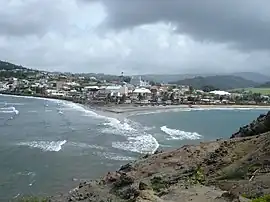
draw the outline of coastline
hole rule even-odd
[[[67,98],[51,96],[37,95],[29,95],[12,93],[0,92],[0,96],[7,96],[20,97],[37,99],[56,100],[65,101],[74,103],[82,105],[92,110],[96,111],[107,112],[115,114],[124,114],[143,113],[160,111],[164,112],[177,110],[181,111],[190,110],[211,110],[220,109],[218,110],[240,109],[238,110],[245,109],[249,110],[256,109],[261,109],[270,110],[270,105],[247,105],[245,104],[241,105],[237,104],[233,105],[217,104],[218,105],[199,104],[189,105],[185,104],[173,105],[154,105],[124,104],[116,104],[112,103],[108,105],[104,104],[95,104],[80,100],[77,100],[73,98]]]
[[[200,109],[204,110],[225,109],[223,110],[230,109],[261,109],[270,110],[270,106],[256,105],[191,105],[193,106],[185,105],[170,105],[162,106],[164,105],[155,106],[151,106],[147,105],[143,106],[138,106],[132,105],[126,106],[116,105],[118,106],[114,106],[106,107],[108,106],[99,107],[100,110],[108,112],[120,114],[131,113],[149,112],[153,112],[161,110],[165,112],[168,111],[172,111],[177,110],[181,111],[182,110],[200,110]]]
[[[240,197],[245,196],[254,197],[261,193],[255,189],[260,185],[262,178],[265,186],[270,186],[269,175],[263,169],[268,168],[261,164],[269,157],[269,135],[263,135],[259,136],[234,138],[229,140],[220,140],[208,142],[202,142],[197,145],[187,145],[175,150],[162,152],[158,150],[153,155],[145,155],[137,160],[122,166],[119,170],[115,171],[109,172],[102,177],[92,181],[82,181],[79,186],[69,192],[65,192],[59,196],[55,196],[47,201],[100,201],[123,202],[131,201],[142,202],[173,202],[184,201],[205,202],[209,201],[209,192],[214,202],[225,202],[223,193],[230,194],[231,190],[237,194],[239,189]],[[270,106],[240,105],[193,105],[192,107],[185,105],[149,106],[116,105],[112,106],[97,107],[92,109],[102,110],[102,108],[115,109],[123,108],[122,113],[127,113],[136,111],[140,112],[147,111],[163,110],[188,109],[254,109],[270,108]],[[235,171],[237,167],[241,172],[241,181],[237,178],[239,174]],[[256,170],[256,176],[252,178],[253,183],[249,183],[250,177]],[[245,165],[252,165],[251,170],[246,171],[248,167]],[[257,172],[256,169],[261,169],[263,172]],[[236,188],[229,184],[237,184]],[[268,193],[266,187],[263,194]],[[249,192],[245,192],[248,189],[254,190]],[[90,107],[85,104],[79,104],[83,106]],[[40,98],[28,96],[28,98]],[[46,96],[43,100],[49,100]]]

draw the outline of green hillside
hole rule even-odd
[[[211,76],[201,77],[201,76],[193,78],[185,79],[174,82],[172,82],[170,83],[181,85],[188,85],[193,87],[197,89],[202,89],[206,86],[212,86],[217,89],[224,90],[239,88],[244,88],[253,87],[258,85],[258,83],[236,76],[226,75],[218,75],[216,76]]]
[[[20,65],[13,64],[8,62],[2,61],[0,59],[0,70],[10,70],[21,69],[26,69],[24,70],[28,69]]]

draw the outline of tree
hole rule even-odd
[[[193,86],[189,86],[189,94],[192,94],[194,90]]]
[[[215,90],[219,90],[218,89],[211,85],[206,85],[202,87],[202,90],[205,92],[210,92]]]
[[[172,102],[174,102],[175,98],[175,93],[171,93],[170,96],[171,103]]]
[[[253,99],[256,103],[257,104],[261,102],[262,102],[262,97],[260,93],[256,93],[252,94],[252,97]]]
[[[167,101],[169,99],[169,95],[168,92],[164,92],[163,95],[162,99],[163,101]]]
[[[141,93],[139,93],[137,97],[139,101],[141,101],[143,97]]]
[[[120,97],[120,102],[121,104],[125,103],[126,99],[126,94],[123,94],[121,98]]]

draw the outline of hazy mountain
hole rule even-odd
[[[255,87],[260,88],[270,88],[270,81],[269,81],[267,82],[266,82]]]
[[[180,80],[192,78],[202,76],[200,77],[214,76],[218,75],[219,76],[225,76],[226,74],[165,74],[161,75],[157,74],[149,74],[145,75],[141,75],[143,80],[153,81],[163,83],[167,83]],[[242,77],[244,79],[256,82],[257,83],[264,83],[268,81],[270,81],[270,76],[264,75],[260,73],[250,72],[238,72],[234,73],[228,74],[227,75]]]
[[[197,89],[202,89],[206,86],[212,86],[215,88],[225,90],[237,88],[243,88],[252,87],[257,85],[259,84],[255,82],[250,80],[245,79],[241,77],[229,75],[219,75],[215,76],[208,76],[204,77],[200,76],[198,77],[185,79],[176,81],[170,83],[174,83],[180,85],[187,85],[192,86]]]
[[[269,82],[270,80],[270,76],[259,73],[251,72],[237,72],[239,73],[234,73],[233,75],[241,77],[245,79],[253,81],[258,83],[262,83]]]

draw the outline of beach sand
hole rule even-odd
[[[193,106],[185,105],[164,105],[166,106],[160,105],[155,106],[147,105],[143,106],[135,105],[117,105],[113,106],[106,106],[99,108],[102,110],[107,112],[118,113],[127,113],[136,112],[134,113],[141,112],[152,112],[160,110],[168,111],[175,110],[180,110],[178,111],[190,109],[192,110],[201,109],[263,109],[270,110],[270,106],[254,105],[191,105]]]

